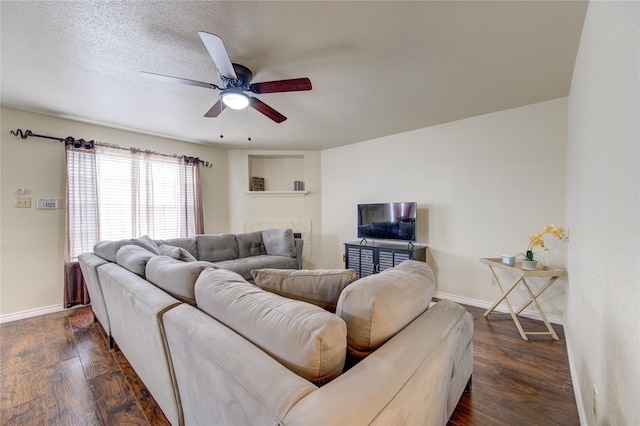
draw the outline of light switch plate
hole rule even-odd
[[[16,196],[14,199],[14,207],[17,208],[31,208],[31,197],[23,196]]]

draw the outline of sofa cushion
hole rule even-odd
[[[338,298],[345,287],[355,281],[356,275],[354,270],[348,269],[306,270],[274,269],[259,269],[251,271],[255,282],[260,288],[282,296],[311,303],[325,309],[335,310]]]
[[[349,353],[357,357],[363,357],[374,351],[423,312],[428,309],[435,286],[434,276],[430,267],[424,262],[408,260],[395,267],[360,279],[345,288],[338,299],[336,314],[342,317],[347,325],[347,346]]]
[[[220,269],[206,269],[200,275],[195,285],[195,295],[197,307],[246,338],[296,374],[316,384],[322,384],[340,375],[344,366],[346,355],[346,325],[342,319],[316,306],[267,292],[247,282],[239,275],[231,271]]]
[[[197,250],[196,237],[186,237],[184,238],[176,238],[164,240],[157,242],[158,246],[165,245],[173,246],[183,248],[187,250],[194,258],[198,259]]]
[[[132,239],[130,240],[132,245],[137,245],[144,248],[149,251],[157,255],[160,255],[159,250],[157,244],[149,237],[145,235],[141,237]]]
[[[151,258],[157,255],[140,246],[131,244],[122,246],[117,252],[116,256],[117,264],[130,271],[144,278],[145,276],[145,268],[147,263]]]
[[[198,260],[213,262],[239,258],[238,257],[238,247],[235,234],[204,234],[196,236]]]
[[[215,268],[215,266],[209,262],[200,261],[188,262],[183,262],[167,256],[156,256],[147,262],[145,271],[147,280],[165,291],[172,296],[186,303],[195,304],[194,286],[197,279],[203,270],[210,267]]]
[[[104,240],[99,242],[94,245],[93,250],[94,254],[102,258],[111,262],[116,263],[117,261],[117,253],[120,248],[126,245],[130,245],[132,240],[126,239],[114,241]]]
[[[267,255],[286,256],[296,258],[296,250],[294,238],[292,229],[271,229],[262,231],[262,238]]]
[[[159,254],[163,256],[168,256],[177,260],[185,262],[193,262],[198,261],[187,249],[166,244],[164,244],[159,247]]]
[[[262,231],[255,231],[257,232],[245,233],[236,235],[237,244],[238,246],[239,258],[245,258],[251,256],[261,255],[266,254],[262,238]]]
[[[129,245],[136,245],[144,248],[154,254],[159,254],[159,249],[155,242],[147,236],[133,239],[125,239],[114,241],[105,240],[99,242],[94,245],[93,249],[93,253],[105,259],[115,263],[117,262],[117,253],[122,246]]]

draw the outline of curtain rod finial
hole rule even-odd
[[[18,135],[23,139],[28,139],[26,138],[33,135],[33,134],[31,130],[27,130],[23,132],[23,130],[19,128],[15,131],[11,130],[10,133],[11,135],[18,136]]]

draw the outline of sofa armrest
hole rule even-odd
[[[296,251],[297,269],[302,269],[303,259],[303,250],[304,240],[298,238],[294,238],[295,247]]]
[[[110,262],[92,253],[84,253],[78,256],[78,260],[89,294],[91,302],[92,310],[96,318],[100,323],[108,336],[111,336],[111,331],[108,313],[98,275],[98,268],[103,265]]]
[[[98,273],[103,290],[106,305],[110,315],[112,334],[119,348],[160,407],[166,417],[172,425],[182,424],[181,417],[180,399],[173,378],[171,361],[167,353],[159,321],[159,315],[179,305],[180,302],[146,280],[114,263],[110,263],[99,267]]]
[[[202,425],[211,424],[283,424],[282,419],[295,403],[317,387],[289,370],[269,355],[229,328],[195,307],[184,304],[165,313],[162,319],[180,393],[184,415],[184,424]]]
[[[302,398],[288,413],[284,423],[288,425],[352,425],[356,424],[379,425],[397,424],[400,418],[403,424],[446,425],[449,417],[449,401],[453,392],[457,402],[463,389],[452,385],[452,377],[459,377],[458,370],[464,373],[467,382],[471,374],[473,361],[472,352],[473,317],[461,306],[452,302],[443,300],[422,314],[400,332],[378,349],[339,377]],[[465,354],[458,360],[454,359],[459,352]],[[461,360],[466,365],[456,365]]]

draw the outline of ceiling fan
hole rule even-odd
[[[232,63],[222,40],[219,36],[205,32],[198,32],[217,69],[221,82],[221,87],[215,84],[142,71],[146,76],[156,79],[170,82],[212,89],[221,90],[219,99],[204,116],[209,117],[217,117],[227,106],[233,109],[242,109],[250,106],[263,114],[277,123],[283,122],[286,117],[260,100],[245,93],[264,94],[270,93],[311,90],[312,86],[309,78],[299,78],[258,83],[251,83],[253,73],[246,67],[236,63]]]

